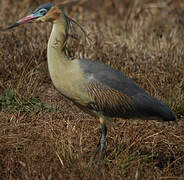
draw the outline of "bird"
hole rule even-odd
[[[30,22],[43,23],[48,22],[52,22],[52,28],[47,47],[47,54],[48,68],[51,79],[56,89],[64,96],[73,102],[77,106],[85,112],[99,119],[101,127],[101,136],[98,144],[89,164],[89,167],[92,167],[92,163],[96,157],[97,152],[98,153],[97,168],[100,166],[106,146],[107,124],[112,118],[133,119],[137,118],[140,119],[154,120],[171,121],[176,121],[176,117],[174,113],[167,104],[151,96],[133,80],[121,72],[99,61],[95,61],[90,59],[71,59],[65,52],[67,38],[71,22],[77,24],[84,33],[86,31],[75,21],[66,15],[57,5],[51,3],[47,3],[39,6],[29,15],[11,24],[6,30],[11,29],[25,23]]]

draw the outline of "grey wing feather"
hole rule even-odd
[[[112,109],[111,113],[109,105],[104,112],[108,114],[107,115],[115,117],[125,117],[123,118],[130,117],[159,117],[167,121],[171,120],[175,120],[175,115],[166,104],[152,97],[135,83],[134,81],[124,74],[119,71],[112,68],[111,67],[100,62],[88,60],[89,59],[80,59],[78,60],[83,71],[86,79],[87,79],[90,87],[94,87],[94,82],[100,86],[101,86],[101,90],[96,90],[104,96],[108,92],[103,90],[105,88],[111,90],[111,97],[109,94],[108,99],[111,100],[114,95],[118,100],[118,96],[121,101],[121,104],[119,100],[117,105],[113,108],[117,110],[116,112]],[[125,108],[125,104],[129,104],[129,108]],[[103,108],[105,110],[105,104]],[[104,95],[102,92],[104,91]]]
[[[134,81],[124,74],[119,71],[114,69],[107,65],[100,62],[88,60],[89,59],[80,59],[79,61],[86,77],[87,78],[90,80],[95,80],[111,88],[115,89],[124,93],[128,95],[128,96],[132,96],[140,92],[145,93],[147,93],[137,85]]]

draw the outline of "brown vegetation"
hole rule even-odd
[[[69,101],[57,92],[53,86],[48,73],[46,54],[47,42],[51,28],[51,24],[28,24],[7,32],[0,32],[0,133],[0,179],[6,180],[21,179],[117,179],[184,179],[184,2],[180,0],[167,0],[163,1],[149,0],[97,0],[82,0],[61,5],[66,13],[82,25],[87,30],[92,41],[91,45],[86,44],[76,30],[77,40],[71,39],[67,42],[68,52],[72,58],[83,57],[101,61],[127,74],[152,95],[167,103],[176,113],[179,125],[150,121],[114,119],[114,123],[109,127],[107,137],[108,141],[107,154],[99,172],[90,171],[86,169],[89,159],[96,147],[100,135],[99,122],[92,117],[82,112]],[[14,1],[10,0],[1,0],[0,5],[0,16],[1,28],[6,26],[27,14],[39,5],[48,1],[42,0],[37,1],[29,0]],[[54,0],[55,3],[61,4],[62,0]]]

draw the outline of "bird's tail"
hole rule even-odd
[[[157,100],[157,99],[152,97],[147,94],[138,94],[140,95],[136,96],[134,100],[136,101],[137,106],[139,110],[138,110],[141,115],[149,118],[149,117],[155,119],[162,119],[164,121],[175,121],[176,119],[176,117],[174,113],[167,104],[166,104],[161,101]]]
[[[156,110],[158,115],[164,120],[162,121],[176,121],[176,117],[174,113],[167,104],[166,104],[162,102],[160,100],[158,104],[160,105],[156,105],[155,111]]]

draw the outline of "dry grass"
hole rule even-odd
[[[86,167],[100,136],[99,122],[92,117],[85,114],[75,107],[72,103],[62,96],[54,89],[48,73],[46,58],[46,47],[51,28],[49,24],[37,25],[26,25],[5,33],[0,33],[0,100],[1,106],[0,117],[0,179],[36,179],[137,179],[184,179],[184,42],[184,2],[177,0],[172,1],[136,0],[129,1],[113,0],[98,1],[86,0],[63,5],[65,12],[80,23],[88,32],[93,41],[91,45],[85,44],[84,40],[68,40],[68,53],[75,58],[80,56],[102,61],[123,72],[131,77],[151,94],[169,104],[176,113],[178,120],[178,126],[171,124],[149,121],[115,119],[115,123],[109,128],[108,135],[107,156],[104,161],[99,172],[89,171]],[[28,0],[16,1],[8,0],[0,2],[0,17],[1,27],[5,27],[14,21],[23,16],[45,1],[43,0],[38,1]],[[62,2],[60,0],[56,0],[56,4]]]

